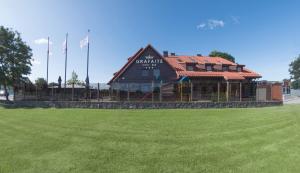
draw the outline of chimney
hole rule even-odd
[[[175,53],[171,53],[171,56],[176,56],[176,54]]]
[[[168,51],[163,51],[163,57],[168,57]]]

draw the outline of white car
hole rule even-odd
[[[0,96],[5,96],[6,95],[5,90],[0,90]]]

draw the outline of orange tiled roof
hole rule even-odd
[[[200,70],[204,70],[206,64],[217,65],[218,65],[218,70],[220,70],[220,65],[225,65],[229,67],[229,69],[233,69],[231,68],[235,66],[240,66],[244,67],[244,65],[240,65],[219,57],[192,56],[170,56],[166,57],[162,57],[164,60],[166,62],[173,68],[176,73],[178,78],[183,76],[192,77],[220,77],[225,79],[226,80],[242,80],[246,78],[259,78],[262,76],[248,69],[244,68],[242,72],[232,71],[228,71],[224,72],[220,71],[187,71],[185,65],[188,64],[196,64],[196,67],[200,69]],[[149,47],[156,51],[159,54],[150,44],[146,48],[142,48],[132,56],[128,58],[127,62],[119,71],[115,73],[113,77],[109,82],[110,83],[117,79],[121,74],[125,72],[128,67]]]
[[[243,67],[243,71],[239,72],[235,71],[228,71],[224,72],[220,71],[187,71],[184,65],[187,64],[191,63],[195,63],[199,66],[200,65],[210,64],[215,65],[226,65],[230,67],[235,66],[243,66],[245,65],[240,65],[219,57],[214,57],[194,56],[169,56],[164,58],[169,64],[176,72],[178,76],[179,77],[183,76],[192,77],[221,77],[225,79],[226,80],[242,80],[246,78],[259,78],[262,76],[250,70]]]
[[[168,60],[168,61],[186,63],[190,63],[207,64],[220,64],[233,65],[237,65],[237,64],[225,59],[218,57],[214,57],[196,56],[169,56],[165,58]]]

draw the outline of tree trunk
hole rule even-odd
[[[8,92],[6,82],[4,84],[4,88],[6,101],[9,101],[8,95],[9,97]]]
[[[18,89],[17,86],[14,86],[13,89],[13,101],[15,101],[15,97],[17,89]]]

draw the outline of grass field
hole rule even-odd
[[[63,173],[74,172],[82,173],[89,172],[151,172],[155,173],[160,172],[178,173],[187,172],[261,172],[300,172],[300,105],[291,105],[287,106],[269,108],[235,109],[183,110],[104,110],[70,109],[6,109],[0,108],[0,173],[18,172],[33,173],[54,173],[59,172]]]

